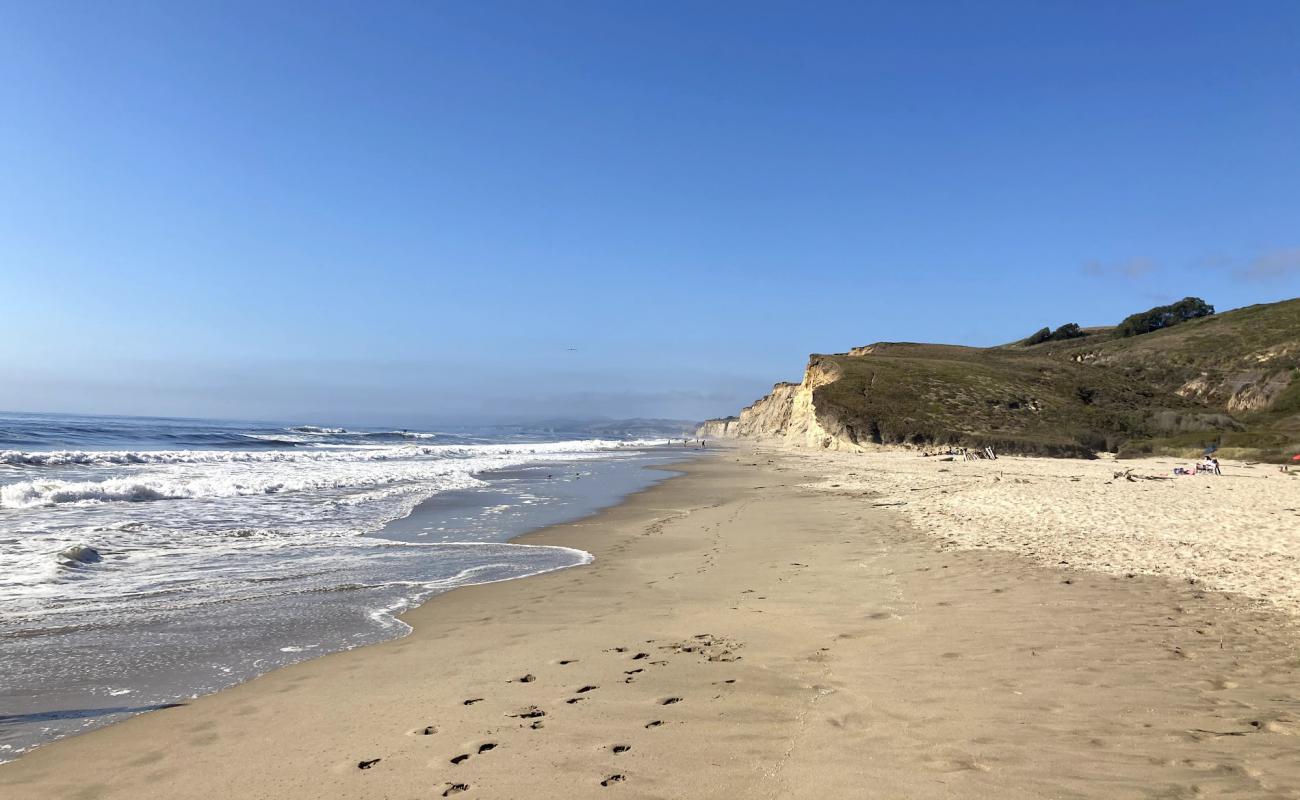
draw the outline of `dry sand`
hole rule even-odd
[[[1057,570],[1008,552],[950,549],[860,491],[821,490],[830,461],[748,449],[724,452],[594,518],[541,531],[524,540],[582,547],[598,556],[593,565],[518,581],[452,591],[405,616],[416,632],[404,639],[295,665],[223,692],[39,749],[0,769],[0,797],[31,798],[569,798],[573,797],[1040,798],[1300,797],[1300,681],[1291,618],[1274,609],[1166,578]]]
[[[804,450],[784,452],[782,458],[799,461],[800,468],[825,477],[814,488],[869,496],[876,507],[900,510],[912,524],[954,546],[1007,549],[1049,565],[1067,565],[1122,575],[1137,573],[1198,580],[1205,588],[1232,592],[1276,604],[1292,614],[1300,612],[1300,469],[1283,474],[1276,465],[1223,462],[1223,475],[1173,476],[1174,466],[1193,466],[1193,461],[1161,458],[1118,461],[1013,457],[965,462],[920,457],[916,451],[837,453]],[[1132,478],[1115,478],[1121,472],[1131,472]]]

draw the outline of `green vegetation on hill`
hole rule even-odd
[[[1300,299],[1212,314],[1212,308],[1193,297],[1172,306],[1144,312],[1138,328],[1171,314],[1178,321],[1162,323],[1141,335],[1125,335],[1123,329],[1091,329],[1086,337],[992,348],[883,343],[864,348],[861,355],[816,356],[841,377],[815,390],[814,403],[823,427],[852,441],[925,445],[995,446],[1003,450],[1050,455],[1083,455],[1105,450],[1128,454],[1158,453],[1192,457],[1211,445],[1230,457],[1281,460],[1300,450]]]
[[[972,348],[958,350],[924,345],[889,345],[867,356],[822,356],[838,368],[840,379],[815,390],[814,402],[823,425],[857,442],[978,447],[990,445],[1000,450],[1058,456],[1087,456],[1098,450],[1113,450],[1129,439],[1154,435],[1160,428],[1150,420],[1151,407],[1193,413],[1196,405],[1175,395],[1160,396],[1143,383],[1124,376],[1032,354]]]
[[[1214,307],[1199,298],[1188,297],[1170,305],[1160,306],[1127,317],[1116,327],[1120,336],[1135,336],[1170,327],[1191,320],[1215,314]]]
[[[1211,441],[1225,456],[1280,461],[1300,451],[1300,298],[1277,303],[1256,305],[1196,319],[1145,335],[1113,339],[1096,347],[1072,346],[1053,351],[1056,357],[1074,359],[1139,378],[1161,389],[1178,392],[1211,408],[1231,415],[1241,426],[1240,430],[1226,431]],[[1186,455],[1196,447],[1185,435],[1130,442],[1120,454],[1145,452]]]
[[[1054,330],[1046,326],[1022,342],[1026,345],[1034,345],[1049,341],[1060,341],[1088,336],[1077,323],[1067,323]]]

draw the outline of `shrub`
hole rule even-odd
[[[1044,327],[1026,339],[1024,343],[1027,345],[1035,345],[1047,341],[1050,337],[1052,332],[1049,327]]]
[[[1194,319],[1211,315],[1215,313],[1214,307],[1199,298],[1188,297],[1171,305],[1155,307],[1147,311],[1131,315],[1123,320],[1117,328],[1120,335],[1125,337],[1143,334],[1169,327]]]
[[[1060,341],[1069,339],[1080,338],[1086,335],[1077,323],[1068,323],[1061,326],[1051,333],[1048,338],[1052,341]]]
[[[1054,331],[1046,326],[1024,340],[1024,344],[1028,346],[1039,344],[1046,341],[1059,341],[1087,336],[1076,323],[1068,323],[1059,327]]]

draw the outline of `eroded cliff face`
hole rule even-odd
[[[1262,370],[1246,370],[1225,375],[1213,376],[1205,373],[1189,381],[1177,389],[1177,394],[1203,402],[1223,405],[1232,413],[1256,411],[1266,409],[1289,387],[1293,378],[1290,370],[1270,372]]]
[[[696,436],[703,438],[725,438],[737,436],[734,427],[738,421],[738,417],[732,416],[728,417],[706,420],[696,429]]]
[[[1181,382],[1172,389],[1178,395],[1201,403],[1226,409],[1230,413],[1244,413],[1266,410],[1291,386],[1296,367],[1300,362],[1300,342],[1288,341],[1257,350],[1236,353],[1206,365],[1191,375],[1171,372]],[[1086,351],[1071,355],[1071,361],[1094,366],[1124,368],[1134,363],[1147,367],[1152,359],[1145,363],[1124,352]],[[1166,369],[1169,356],[1161,354],[1160,358],[1164,360]]]
[[[739,416],[705,421],[696,433],[700,437],[775,439],[791,445],[835,449],[862,449],[846,436],[843,428],[817,409],[816,398],[817,390],[839,378],[838,366],[813,355],[805,372],[803,380],[799,383],[782,382],[775,385],[772,391],[741,411]]]

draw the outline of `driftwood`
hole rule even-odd
[[[1173,480],[1169,476],[1132,475],[1132,469],[1125,470],[1114,472],[1112,480],[1124,479],[1130,482],[1136,482],[1140,480],[1158,481],[1169,480]]]

